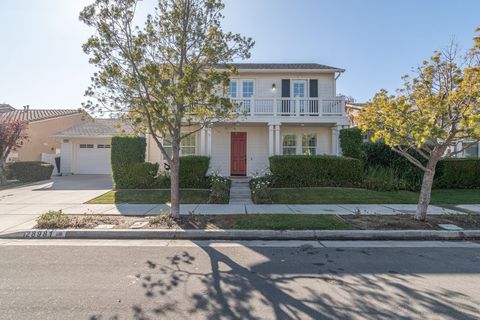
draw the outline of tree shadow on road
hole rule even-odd
[[[136,276],[144,290],[148,305],[137,304],[132,307],[132,318],[145,320],[166,318],[251,319],[354,319],[354,314],[371,319],[409,319],[416,318],[475,319],[480,311],[472,298],[458,291],[422,284],[423,277],[409,270],[396,270],[374,265],[352,268],[358,256],[371,254],[368,249],[351,251],[309,247],[291,248],[279,252],[270,248],[252,248],[263,257],[261,264],[245,265],[237,262],[220,248],[208,246],[200,248],[204,251],[196,257],[186,251],[179,252],[164,261],[149,260],[145,262],[145,270]],[[425,269],[436,261],[424,256],[411,254],[410,259],[425,259]],[[204,258],[211,268],[201,270],[197,267]],[[432,273],[448,272],[437,263],[437,269],[433,268]],[[116,315],[110,318],[93,315],[92,320],[105,319],[116,319]],[[298,263],[284,263],[285,259],[293,261]]]

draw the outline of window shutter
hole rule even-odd
[[[291,97],[290,96],[290,79],[282,79],[282,89],[281,96],[285,98]]]
[[[319,97],[318,96],[318,80],[316,79],[310,79],[309,83],[310,93],[310,97],[315,98]]]

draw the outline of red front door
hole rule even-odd
[[[231,176],[246,176],[247,147],[247,140],[246,142],[247,132],[231,132]]]

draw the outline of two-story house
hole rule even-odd
[[[241,63],[235,65],[238,71],[238,75],[231,79],[230,88],[230,98],[240,106],[239,117],[234,120],[217,123],[211,127],[203,129],[182,142],[181,155],[207,155],[211,157],[210,170],[225,176],[246,176],[268,169],[268,157],[274,155],[308,155],[327,154],[336,155],[340,154],[338,136],[338,130],[349,125],[349,119],[345,112],[345,99],[336,96],[336,81],[344,69],[311,63]],[[147,160],[162,163],[162,155],[153,141],[149,137]]]
[[[202,129],[181,142],[181,155],[207,155],[211,157],[210,171],[226,176],[246,176],[268,169],[268,158],[273,155],[302,154],[308,155],[327,154],[336,155],[340,154],[338,135],[340,129],[349,125],[349,120],[346,114],[344,99],[336,96],[336,80],[344,70],[319,64],[289,63],[245,63],[236,65],[239,74],[230,80],[230,98],[239,105],[239,115],[236,119],[216,123],[210,127]],[[63,139],[62,150],[62,172],[67,173],[111,173],[109,149],[111,137],[120,133],[110,122],[101,120],[92,122],[88,121],[56,134],[57,138]],[[163,163],[162,155],[153,139],[147,135],[147,148],[146,161]]]

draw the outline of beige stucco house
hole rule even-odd
[[[27,130],[29,138],[20,149],[10,154],[9,161],[38,161],[42,160],[42,154],[47,155],[53,155],[59,152],[62,143],[50,136],[56,132],[72,126],[86,118],[90,117],[87,113],[78,109],[30,109],[28,106],[23,109],[10,109],[0,113],[0,121],[12,121],[19,120],[28,122],[28,128]]]

